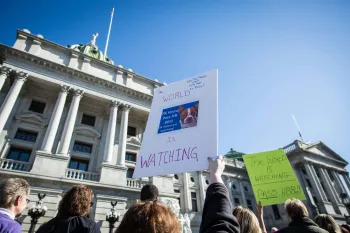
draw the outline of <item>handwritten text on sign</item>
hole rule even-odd
[[[243,156],[244,161],[246,166],[256,199],[259,204],[259,200],[263,206],[283,203],[290,198],[296,198],[301,200],[305,200],[305,196],[286,155],[285,156],[284,150],[276,150],[248,155]]]

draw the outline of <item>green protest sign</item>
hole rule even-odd
[[[243,156],[243,157],[253,189],[257,203],[262,202],[260,203],[264,206],[283,203],[290,198],[296,198],[302,200],[306,199],[301,186],[283,149],[277,150],[253,154]]]

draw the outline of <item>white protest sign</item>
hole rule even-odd
[[[141,147],[137,160],[136,166],[133,178],[161,175],[203,170],[208,168],[207,157],[212,157],[218,155],[218,71],[214,70],[201,75],[164,86],[155,89],[152,105]]]

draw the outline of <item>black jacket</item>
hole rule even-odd
[[[289,226],[278,231],[278,233],[327,233],[329,232],[321,228],[309,218],[301,218],[299,219],[293,220],[289,225]]]
[[[83,216],[75,216],[77,217],[72,217],[68,219],[62,220],[61,220],[56,217],[47,222],[40,226],[36,233],[100,233],[100,230],[96,223],[87,217]]]
[[[239,225],[236,219],[232,213],[232,205],[228,193],[226,186],[220,183],[213,183],[207,189],[205,202],[202,216],[202,220],[200,228],[200,233],[240,233]]]

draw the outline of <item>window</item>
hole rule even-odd
[[[136,137],[136,127],[128,126],[127,133],[128,136]]]
[[[91,155],[92,151],[92,145],[80,142],[75,141],[73,148],[73,151],[86,153],[90,153]]]
[[[125,159],[127,161],[137,162],[136,161],[136,154],[132,153],[126,152]]]
[[[69,164],[69,168],[72,169],[84,171],[87,171],[88,169],[88,167],[89,161],[76,159],[72,158],[71,159]]]
[[[246,192],[248,192],[248,190],[247,186],[244,186],[245,193]]]
[[[196,192],[191,192],[192,206],[192,211],[197,212],[198,212],[197,201],[197,199]]]
[[[128,169],[126,174],[127,178],[132,178],[134,173],[134,169],[132,168],[130,168]]]
[[[178,179],[178,175],[176,174],[175,173],[174,177],[177,181]]]
[[[45,103],[34,100],[33,99],[28,110],[34,112],[42,114],[44,111],[46,105]]]
[[[84,114],[83,113],[81,124],[88,125],[94,127],[95,125],[95,123],[96,117]]]
[[[251,210],[253,211],[253,207],[252,202],[251,200],[247,199],[247,207]]]
[[[281,219],[281,216],[277,205],[272,205],[272,209],[274,214],[275,219],[277,220]]]
[[[180,190],[174,190],[174,193],[180,194]],[[181,201],[180,197],[176,199],[180,202],[179,203],[181,209]]]
[[[35,143],[38,133],[36,132],[31,132],[19,129],[18,129],[15,136],[15,139],[31,142]]]
[[[315,195],[314,197],[313,195],[313,197],[315,204],[318,204],[318,200]]]
[[[194,178],[192,177],[190,177],[191,182],[195,182]]]
[[[206,178],[205,182],[208,186],[209,184],[209,182]]]
[[[312,187],[311,183],[309,179],[306,179],[307,184],[309,188],[313,188]]]
[[[305,175],[307,175],[306,170],[304,169],[302,169],[302,173]]]
[[[235,206],[239,206],[240,204],[240,199],[238,198],[234,198],[234,204]]]
[[[20,161],[27,162],[29,161],[29,158],[32,151],[30,150],[20,148],[12,147],[11,147],[7,157],[9,159]]]
[[[233,185],[231,186],[233,190],[236,190],[236,188],[235,184],[231,184]]]

